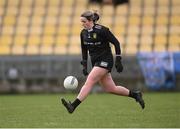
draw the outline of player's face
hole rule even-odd
[[[82,26],[86,29],[90,29],[91,27],[92,21],[87,20],[85,17],[81,17],[80,20],[82,24]]]

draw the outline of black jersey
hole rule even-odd
[[[81,36],[80,34],[81,39],[81,43],[82,55],[83,60],[87,60],[87,54],[89,50],[89,54],[92,60],[99,60],[104,57],[110,54],[112,55],[112,52],[110,46],[110,41],[115,47],[115,51],[117,55],[120,55],[121,53],[120,48],[120,44],[118,40],[115,37],[110,31],[107,27],[97,24],[95,24],[91,30],[89,30],[83,29],[81,32]]]

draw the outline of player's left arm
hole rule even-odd
[[[106,29],[105,30],[105,35],[108,41],[112,43],[114,45],[116,54],[115,66],[117,70],[118,73],[119,71],[119,73],[123,71],[123,66],[121,62],[122,57],[121,56],[121,52],[120,43],[117,39],[108,28]]]
[[[109,42],[113,44],[115,48],[116,55],[119,56],[121,55],[121,52],[120,43],[111,31],[107,28],[105,30],[105,36]]]

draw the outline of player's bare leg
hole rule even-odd
[[[128,89],[122,86],[116,86],[113,80],[112,79],[111,74],[107,74],[101,78],[100,83],[103,87],[105,91],[113,94],[124,96],[128,96],[134,98],[138,103],[139,101],[139,103],[142,108],[143,110],[145,106],[145,105],[144,101],[142,97],[142,93],[139,91],[131,91]]]
[[[116,86],[116,85],[112,79],[111,74],[109,73],[107,74],[101,78],[100,83],[103,87],[105,91],[111,93],[124,96],[128,96],[129,94],[129,90],[127,88],[120,86]]]

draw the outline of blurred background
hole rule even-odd
[[[112,74],[114,79],[117,84],[122,85],[131,89],[140,89],[146,91],[180,91],[180,38],[180,0],[88,0],[4,0],[0,0],[0,93],[57,93],[66,92],[63,86],[63,81],[66,76],[71,75],[76,76],[79,81],[79,89],[86,79],[81,72],[82,68],[80,65],[81,58],[80,39],[79,35],[82,28],[80,21],[80,17],[81,13],[87,10],[96,10],[100,15],[100,19],[98,23],[109,27],[121,44],[122,55],[123,57],[124,71],[120,74],[117,73],[115,69],[113,69]],[[99,92],[101,91],[100,87],[95,87],[92,92]],[[112,45],[112,49],[114,53],[114,49]]]

